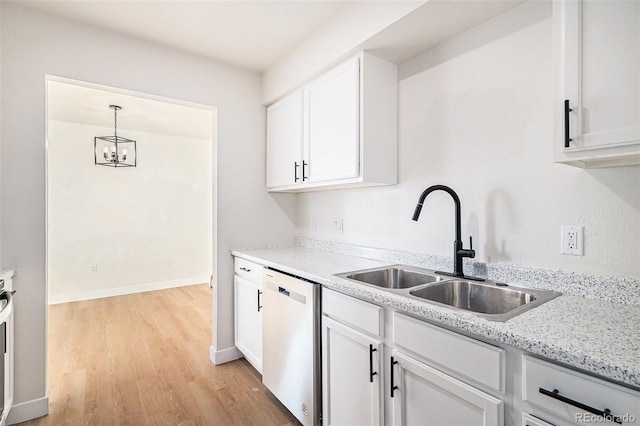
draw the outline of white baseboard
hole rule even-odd
[[[138,293],[155,290],[165,289],[204,283],[211,281],[209,276],[202,277],[194,277],[177,280],[149,283],[124,287],[113,288],[93,290],[78,292],[74,292],[51,296],[47,299],[49,305],[102,298],[116,296]]]
[[[10,409],[7,420],[7,425],[12,425],[47,415],[49,412],[49,393],[47,389],[46,395],[44,397],[28,401],[13,405]]]
[[[228,348],[221,350],[217,350],[214,346],[210,346],[210,359],[214,365],[218,365],[233,361],[239,359],[243,357],[242,353],[235,347]]]

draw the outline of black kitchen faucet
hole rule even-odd
[[[472,237],[470,237],[470,249],[464,249],[461,237],[461,216],[460,199],[454,190],[447,186],[441,185],[433,185],[423,191],[416,206],[412,219],[414,221],[418,221],[425,198],[433,191],[441,190],[446,192],[453,198],[455,205],[455,230],[454,253],[454,269],[452,273],[438,271],[435,273],[451,276],[465,278],[480,281],[484,281],[483,279],[470,276],[465,276],[463,270],[463,261],[464,257],[475,258],[475,252],[472,247]]]

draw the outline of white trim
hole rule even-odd
[[[47,389],[45,396],[43,397],[13,405],[8,413],[7,424],[11,425],[44,416],[49,414],[49,392]]]
[[[213,364],[218,365],[233,361],[239,359],[243,357],[242,353],[238,350],[235,346],[221,350],[217,350],[215,346],[210,346],[210,359]]]
[[[192,285],[210,282],[210,276],[201,276],[169,281],[149,283],[123,287],[93,290],[66,293],[59,295],[51,296],[47,299],[49,305],[78,301],[96,299],[144,292]]]
[[[110,86],[90,82],[86,81],[68,78],[54,75],[46,74],[45,77],[45,81],[52,81],[83,87],[106,91],[114,93],[137,97],[145,99],[189,107],[202,110],[217,112],[217,107],[215,106],[187,101],[141,92]]]

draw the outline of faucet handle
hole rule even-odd
[[[471,235],[470,238],[470,248],[468,249],[473,250],[472,237]]]

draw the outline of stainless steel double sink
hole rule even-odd
[[[368,285],[384,289],[391,292],[450,308],[464,310],[483,318],[495,321],[505,321],[519,314],[542,304],[560,295],[560,293],[546,290],[524,288],[488,281],[481,282],[444,276],[429,270],[401,265],[341,273],[336,276]]]

